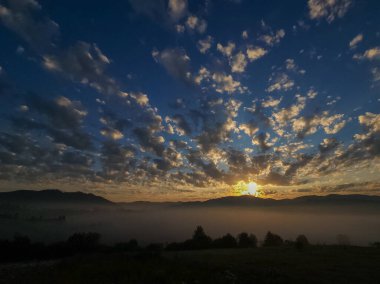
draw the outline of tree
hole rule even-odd
[[[309,242],[305,235],[299,235],[296,239],[295,244],[296,248],[301,250],[302,249],[308,246],[309,244]]]
[[[212,239],[208,236],[206,234],[201,226],[197,226],[196,230],[195,230],[191,241],[191,245],[193,248],[194,249],[204,249],[209,248],[212,242]]]
[[[267,233],[264,241],[263,246],[269,247],[270,246],[279,246],[283,245],[283,239],[278,235],[274,234],[269,231]]]
[[[248,235],[248,233],[244,232],[243,232],[239,234],[237,238],[238,240],[238,246],[244,248],[253,247],[257,247],[257,238],[256,236],[252,234]]]
[[[213,246],[216,248],[233,248],[237,246],[237,242],[235,238],[230,234],[227,234],[222,237],[214,240],[213,242]]]

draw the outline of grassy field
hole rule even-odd
[[[240,249],[172,252],[164,252],[160,254],[142,253],[132,255],[119,253],[86,255],[69,258],[64,260],[30,265],[23,264],[3,266],[0,269],[0,283],[135,283],[319,283],[380,283],[380,249],[365,247],[334,247],[314,246],[298,252],[295,248],[274,248]]]

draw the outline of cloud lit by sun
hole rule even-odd
[[[251,181],[249,182],[240,181],[235,185],[233,187],[234,189],[237,194],[242,195],[250,195],[256,197],[261,197],[264,195],[260,188],[260,186],[256,183]]]

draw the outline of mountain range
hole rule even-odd
[[[59,190],[55,189],[47,189],[45,190],[36,191],[32,190],[21,190],[6,192],[0,192],[0,203],[27,204],[38,204],[42,203],[57,204],[77,204],[100,205],[112,205],[112,202],[104,198],[90,193],[78,192],[63,192]]]
[[[56,204],[77,204],[114,206],[118,205],[133,206],[142,206],[149,207],[153,206],[174,207],[223,207],[227,206],[234,207],[245,207],[254,206],[261,207],[284,206],[293,206],[297,205],[301,206],[316,205],[361,205],[380,206],[380,196],[351,194],[353,195],[344,195],[334,194],[322,196],[311,195],[299,197],[292,199],[283,199],[279,200],[267,198],[260,198],[246,195],[240,196],[230,196],[202,201],[178,202],[156,202],[142,201],[125,203],[118,203],[112,202],[104,198],[90,193],[76,192],[65,192],[55,189],[48,189],[39,191],[29,190],[21,190],[6,192],[0,192],[0,203],[25,204],[37,204],[41,203]]]

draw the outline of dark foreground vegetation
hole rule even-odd
[[[100,235],[96,233],[76,233],[63,242],[50,244],[32,243],[28,237],[17,235],[10,241],[4,240],[0,242],[0,283],[380,283],[380,247],[377,242],[370,247],[360,247],[350,246],[346,236],[338,236],[336,245],[311,245],[305,235],[299,235],[295,241],[284,240],[278,235],[268,232],[260,245],[255,235],[244,232],[235,237],[230,234],[212,240],[199,225],[194,232],[192,238],[180,243],[150,244],[142,248],[135,239],[111,246],[100,243]]]

